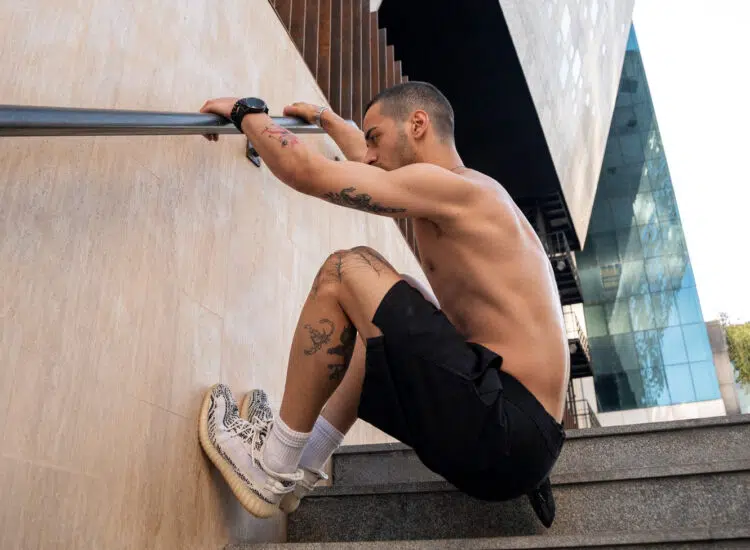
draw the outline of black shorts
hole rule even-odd
[[[384,334],[367,340],[366,371],[359,409],[359,417],[413,448],[422,462],[461,491],[483,500],[507,500],[528,493],[548,476],[558,457],[565,439],[564,429],[520,382],[501,370],[502,358],[484,346],[465,341],[445,315],[403,279],[390,288],[377,310],[372,321]]]

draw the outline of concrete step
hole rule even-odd
[[[630,533],[614,533],[539,537],[537,536],[490,538],[426,540],[407,541],[314,543],[240,544],[226,546],[226,550],[392,550],[396,549],[413,550],[490,550],[595,548],[599,550],[633,550],[637,549],[668,550],[694,550],[745,549],[750,548],[750,527],[716,529],[663,530],[654,532]]]
[[[465,496],[421,464],[411,449],[402,445],[361,446],[343,449],[333,457],[333,487],[316,490],[288,520],[288,541],[305,542],[443,539],[509,536],[604,534],[611,532],[652,532],[663,529],[723,529],[750,525],[750,415],[612,428],[597,428],[571,432],[551,479],[557,503],[557,518],[551,529],[545,531],[524,498],[502,503],[487,503]]]

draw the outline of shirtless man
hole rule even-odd
[[[554,514],[548,477],[566,438],[561,420],[569,374],[569,354],[559,296],[550,263],[537,235],[504,188],[493,179],[464,166],[454,144],[454,113],[447,99],[430,83],[408,82],[383,91],[367,106],[363,133],[329,110],[302,103],[287,107],[283,113],[322,125],[350,161],[337,163],[314,153],[291,133],[273,123],[262,100],[229,98],[209,100],[200,111],[228,117],[245,133],[274,175],[297,191],[340,205],[387,217],[413,219],[422,265],[435,295],[411,278],[398,273],[379,252],[365,246],[336,251],[322,264],[303,307],[291,346],[284,397],[276,420],[261,389],[250,392],[239,409],[228,388],[219,384],[207,392],[200,417],[200,439],[204,449],[248,511],[263,518],[279,509],[290,512],[325,474],[320,470],[358,417],[411,446],[426,466],[469,495],[486,500],[506,500],[528,493],[541,520],[549,525]]]

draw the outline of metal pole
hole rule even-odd
[[[222,117],[216,115],[197,113],[154,112],[144,111],[67,108],[0,105],[0,137],[40,136],[167,135],[234,134],[239,133],[234,125]],[[310,134],[323,133],[322,129],[296,118],[282,117],[272,117],[275,123],[297,134]]]

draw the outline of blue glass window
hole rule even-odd
[[[690,362],[705,361],[712,361],[713,356],[705,323],[698,324],[684,325],[682,326],[687,352],[687,357]]]
[[[624,298],[628,296],[647,293],[649,289],[643,261],[630,261],[622,264],[622,275],[620,292],[619,296]]]
[[[627,333],[625,334],[617,334],[612,337],[614,345],[622,370],[631,371],[640,371],[640,367],[636,353],[633,334],[631,333]]]
[[[614,221],[611,211],[609,201],[605,199],[597,199],[593,208],[591,218],[589,230],[592,234],[611,231],[615,230]]]
[[[602,266],[619,263],[620,259],[618,253],[616,237],[614,232],[603,233],[592,236],[592,239],[595,244],[595,248],[597,256],[598,264]]]
[[[609,199],[613,218],[613,224],[616,229],[630,229],[634,224],[634,218],[632,197],[615,197]]]
[[[678,218],[678,212],[676,200],[672,188],[666,187],[653,192],[653,196],[656,206],[658,218],[661,221],[668,221]]]
[[[685,288],[675,291],[675,294],[682,323],[686,324],[702,322],[702,317],[696,289],[693,287]]]
[[[695,401],[696,396],[693,386],[692,378],[688,364],[665,366],[666,376],[672,403],[675,404]]]
[[[629,311],[633,330],[638,331],[642,331],[655,328],[656,326],[652,305],[652,298],[648,293],[629,297]]]
[[[618,300],[613,303],[605,304],[605,314],[608,321],[608,326],[610,334],[619,334],[632,331],[629,316],[629,309],[627,300]]]
[[[637,184],[636,189],[636,193],[645,193],[651,191],[651,186],[650,179],[648,176],[648,167],[644,164],[641,169],[640,175]]]
[[[697,400],[711,400],[720,398],[720,392],[715,368],[712,361],[695,362],[690,364],[691,371]]]
[[[644,148],[640,138],[640,134],[634,133],[636,134],[621,134],[619,138],[623,161],[626,163],[639,163],[644,161]],[[636,120],[634,116],[633,122],[640,122],[640,120]]]
[[[645,259],[660,256],[662,255],[662,245],[660,237],[660,228],[657,223],[639,227],[640,230],[641,242]]]
[[[643,381],[644,395],[639,405],[646,407],[662,406],[669,405],[671,402],[667,384],[666,372],[663,366],[659,365],[658,366],[641,372]]]
[[[601,302],[604,298],[601,276],[601,272],[599,266],[584,268],[579,270],[579,276],[581,283],[584,303],[596,303]]]
[[[675,296],[673,291],[665,291],[652,294],[652,308],[657,329],[658,328],[679,325],[680,321]]]
[[[663,255],[684,255],[686,250],[682,228],[679,223],[673,222],[665,222],[661,224],[661,240],[663,247]]]
[[[654,292],[671,289],[672,278],[669,267],[663,260],[663,257],[659,257],[655,258],[650,258],[645,261],[646,276],[649,284],[649,291]]]
[[[648,225],[657,221],[656,204],[654,201],[652,193],[649,192],[636,195],[633,205],[633,209],[637,225]]]
[[[685,264],[684,269],[676,270],[672,272],[673,284],[675,288],[680,288],[695,287],[695,281],[691,264],[688,260]]]
[[[584,314],[589,341],[594,338],[608,335],[607,321],[605,315],[604,307],[600,305],[595,305],[591,306],[587,305],[584,308]]]
[[[667,366],[682,363],[687,363],[688,360],[681,326],[662,329],[660,336],[662,357],[663,363]]]
[[[641,245],[639,230],[635,227],[629,228],[631,229],[617,231],[616,236],[620,255],[623,261],[640,260],[643,258],[643,253]]]
[[[616,372],[619,370],[619,359],[617,355],[612,337],[597,337],[589,339],[589,343],[592,360],[593,370],[597,375],[602,374]]]

